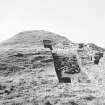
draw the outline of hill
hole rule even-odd
[[[57,34],[45,31],[40,30],[37,30],[33,31],[28,31],[22,32],[18,34],[4,42],[0,45],[0,105],[104,105],[105,103],[105,94],[104,96],[105,90],[105,62],[105,49],[98,46],[92,43],[85,44],[81,43],[74,43],[70,41],[66,38]],[[62,77],[67,77],[71,79],[71,83],[59,83],[55,69],[54,64],[55,62],[56,69],[61,72]],[[50,50],[43,47],[43,40],[47,40],[45,39],[49,40],[48,39],[52,41],[53,51],[53,57]]]
[[[69,45],[67,44],[73,43],[71,41],[64,37],[57,34],[46,31],[40,30],[36,30],[34,31],[27,31],[21,32],[15,35],[11,38],[2,43],[2,45],[15,46],[21,47],[24,46],[24,47],[27,46],[25,47],[30,46],[28,47],[32,46],[31,47],[36,45],[37,46],[43,46],[43,40],[47,40],[45,39],[50,40],[52,41],[52,45],[55,46],[58,44],[59,46],[59,44],[63,46],[64,44]]]

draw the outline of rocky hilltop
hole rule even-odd
[[[62,36],[50,32],[39,30],[35,31],[28,31],[22,32],[18,34],[4,42],[0,45],[0,105],[104,105],[105,103],[105,85],[104,87],[105,81],[105,70],[104,72],[105,66],[105,49],[98,46],[92,43],[85,44],[81,43],[74,43],[66,38]],[[52,50],[53,56],[52,55],[50,49],[46,48],[44,48],[43,41],[44,40],[51,40],[52,42],[53,52]],[[59,83],[59,81],[58,76],[59,75],[63,78],[60,82],[64,82],[65,77],[70,79],[71,83]],[[57,74],[56,74],[58,71],[58,75]]]

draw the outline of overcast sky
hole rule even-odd
[[[86,43],[91,42],[103,47],[105,47],[105,0],[0,0],[0,41],[2,41],[18,33],[19,32],[27,30],[38,30],[38,29],[50,31],[59,34],[64,35],[70,39],[71,41],[78,42],[82,42]]]

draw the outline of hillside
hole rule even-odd
[[[7,45],[14,46],[18,45],[16,46],[20,47],[24,46],[25,48],[25,45],[30,47],[31,45],[31,47],[36,45],[37,46],[43,46],[43,40],[47,40],[45,39],[49,40],[48,39],[52,41],[52,45],[55,46],[58,44],[62,44],[60,45],[64,44],[68,44],[66,45],[71,44],[73,43],[66,38],[57,34],[46,31],[40,30],[36,30],[34,31],[27,31],[21,32],[16,35],[13,35],[15,36],[11,38],[2,43],[2,45]]]
[[[62,36],[50,32],[39,30],[35,30],[37,31],[28,31],[22,32],[18,34],[4,42],[0,45],[0,105],[104,105],[105,103],[105,77],[105,70],[104,72],[105,66],[105,49],[97,46],[97,45],[91,43],[84,45],[86,44],[80,43],[74,43],[70,41],[66,38]],[[67,77],[71,79],[71,83],[59,83],[54,65],[55,62],[56,69],[61,72],[62,77]],[[48,39],[52,41],[53,51],[53,57],[50,50],[46,48],[44,48],[43,41],[44,40],[45,40]]]

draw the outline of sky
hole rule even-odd
[[[74,42],[85,43],[94,43],[100,46],[105,48],[105,0],[0,0],[0,42],[2,42],[7,39],[18,33],[22,31],[33,30],[44,30],[53,32],[59,34],[68,38],[72,41]]]

